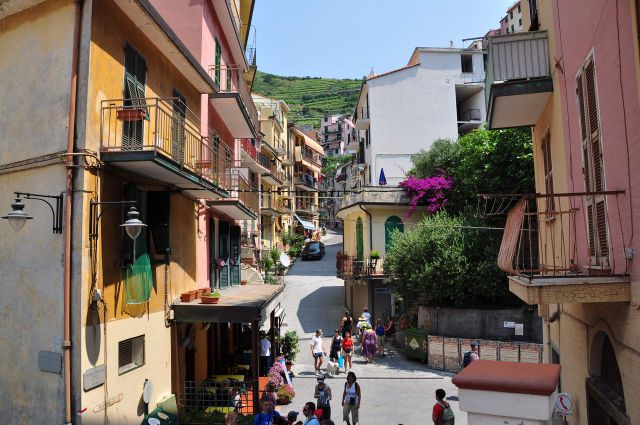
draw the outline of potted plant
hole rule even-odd
[[[240,282],[242,286],[243,286],[247,284],[247,280],[246,279],[242,279],[241,282]]]
[[[371,250],[370,253],[369,257],[372,259],[380,259],[380,252],[376,250]]]
[[[188,291],[181,294],[180,297],[181,302],[187,303],[192,301],[196,299],[196,296],[195,291]]]
[[[295,396],[295,391],[292,386],[293,385],[288,384],[284,384],[277,390],[278,404],[282,405],[291,403],[292,400]]]
[[[300,350],[299,345],[299,336],[295,330],[290,330],[292,331],[287,331],[281,339],[280,344],[280,349],[282,354],[285,358],[285,363],[289,372],[293,365]]]
[[[206,304],[217,304],[219,300],[219,299],[222,295],[221,291],[219,289],[215,288],[214,290],[207,292],[203,293],[201,297],[201,303]]]

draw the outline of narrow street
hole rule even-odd
[[[342,316],[344,291],[343,281],[335,277],[335,255],[342,247],[342,235],[329,231],[323,240],[326,246],[326,254],[321,261],[297,261],[285,278],[285,306],[286,315],[281,333],[294,329],[300,336],[300,350],[294,370],[296,376],[293,382],[297,395],[291,404],[278,409],[285,413],[294,410],[300,412],[305,402],[314,401],[313,394],[316,378],[313,371],[313,361],[309,346],[311,338],[316,329],[321,328],[325,335],[324,344],[328,353],[332,334]],[[457,389],[451,382],[452,374],[429,369],[420,363],[408,360],[392,351],[384,358],[376,358],[373,364],[365,365],[361,355],[354,354],[353,369],[361,386],[362,400],[360,411],[360,425],[422,425],[430,423],[435,390],[442,387],[447,393],[447,398],[456,415],[456,425],[467,425],[466,414],[458,410]],[[332,418],[337,424],[342,423],[341,397],[346,375],[342,372],[337,378],[328,377],[326,381],[333,391]]]

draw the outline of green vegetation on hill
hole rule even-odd
[[[338,113],[342,114],[353,113],[358,99],[362,81],[357,79],[333,79],[314,77],[286,77],[269,74],[258,71],[254,81],[253,92],[276,99],[284,100],[291,110],[288,116],[290,121],[295,121],[296,125],[312,124],[315,128],[319,128],[321,120],[325,113]]]

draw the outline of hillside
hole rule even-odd
[[[253,92],[273,98],[284,100],[290,108],[289,119],[299,125],[312,124],[315,128],[319,128],[321,119],[325,113],[353,113],[362,82],[357,79],[352,80],[346,79],[331,79],[315,77],[286,77],[269,74],[258,71],[256,75],[253,87]]]

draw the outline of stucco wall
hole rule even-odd
[[[73,31],[67,29],[73,28],[74,5],[72,1],[62,0],[52,0],[3,19],[0,28],[0,97],[4,101],[0,103],[0,165],[66,149],[69,102],[69,96]]]

